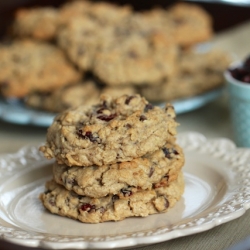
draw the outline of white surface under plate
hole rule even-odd
[[[38,199],[39,193],[43,192],[45,181],[51,178],[51,161],[46,160],[39,153],[36,147],[23,148],[16,154],[0,155],[0,195],[1,199],[0,208],[0,237],[8,241],[27,246],[60,249],[68,248],[73,249],[118,249],[124,247],[136,247],[160,242],[204,231],[243,215],[250,206],[250,149],[237,149],[232,142],[226,139],[207,140],[204,136],[196,133],[187,133],[179,135],[178,140],[186,155],[186,162],[184,168],[186,187],[183,197],[172,210],[166,213],[153,215],[143,218],[129,218],[119,222],[109,222],[97,224],[86,224],[70,219],[51,214],[45,210]]]
[[[5,100],[2,98],[0,98],[0,119],[11,123],[27,125],[31,125],[47,127],[50,126],[54,118],[55,114],[44,111],[34,110],[36,109],[27,108],[21,101],[15,100]],[[191,111],[201,107],[210,102],[222,95],[223,89],[217,89],[191,98],[181,99],[172,102],[175,108],[176,113],[179,114]]]

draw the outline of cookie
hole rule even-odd
[[[46,191],[40,195],[40,199],[46,209],[47,209],[52,213],[78,220],[87,223],[98,223],[108,221],[119,221],[128,217],[132,217],[136,216],[145,217],[151,214],[166,212],[172,208],[181,197],[184,191],[184,180],[183,175],[181,171],[176,181],[171,182],[168,186],[156,188],[151,190],[144,191],[124,193],[120,192],[119,194],[111,195],[113,194],[100,198],[89,198],[91,197],[77,195],[75,192],[66,190],[63,186],[56,184],[53,180],[46,183]]]
[[[51,112],[61,112],[69,108],[76,107],[80,105],[91,105],[98,102],[100,93],[100,91],[92,80],[87,80],[82,82],[72,85],[67,86],[57,89],[50,93],[44,93],[34,92],[29,94],[25,99],[25,104],[30,107],[37,109],[45,110]]]
[[[93,64],[93,73],[102,81],[108,85],[113,86],[118,86],[131,84],[132,85],[152,84],[155,82],[171,76],[175,74],[176,65],[175,64],[179,51],[178,47],[170,36],[156,27],[154,28],[146,28],[140,29],[140,27],[148,27],[147,23],[138,17],[136,17],[138,25],[134,22],[130,21],[114,28],[113,32],[110,36],[110,41],[103,45],[101,50],[96,53],[96,57]]]
[[[58,12],[57,8],[47,7],[33,8],[28,9],[22,8],[17,10],[15,14],[13,24],[11,30],[12,35],[19,37],[27,37],[36,39],[41,40],[50,40],[55,37],[58,25]]]
[[[112,28],[107,26],[101,26],[97,21],[85,16],[77,16],[68,22],[58,31],[57,38],[57,42],[60,48],[65,51],[69,58],[80,70],[84,71],[88,71],[92,69],[93,62],[95,58],[96,53],[111,36]]]
[[[67,190],[72,190],[78,194],[81,195],[98,198],[111,194],[118,194],[121,190],[124,192],[135,192],[138,190],[150,190],[156,187],[165,186],[176,179],[184,163],[184,156],[181,148],[174,144],[167,144],[160,149],[153,153],[143,156],[144,157],[134,159],[128,162],[118,163],[96,167],[98,166],[80,167],[69,167],[65,165],[54,163],[53,168],[53,173],[54,179],[57,183],[63,185]]]
[[[74,83],[79,80],[82,76],[67,60],[65,56],[61,50],[54,46],[49,44],[28,40],[22,40],[16,41],[8,45],[0,44],[0,91],[3,96],[8,97],[15,97],[20,98],[24,97],[29,93],[33,91],[48,92],[56,89],[60,87]]]
[[[174,32],[174,36],[176,43],[185,48],[201,42],[207,41],[212,38],[213,34],[213,27],[212,18],[210,14],[197,4],[183,3],[177,3],[168,9],[168,12],[171,18],[173,25]]]
[[[68,110],[58,115],[48,130],[46,144],[40,147],[40,149],[48,159],[55,158],[59,164],[65,164],[69,166],[88,166],[95,165],[100,166],[120,162],[129,161],[155,151],[161,147],[167,142],[171,142],[175,141],[177,122],[176,124],[174,108],[169,103],[163,108],[154,106],[138,95],[124,95],[117,98],[102,96],[100,102],[96,105],[88,107],[82,106]]]
[[[209,51],[211,52],[201,53],[189,52],[182,54],[181,58],[179,62],[179,72],[176,77],[171,78],[161,83],[154,86],[143,86],[139,92],[146,98],[152,102],[170,101],[175,100],[181,98],[186,98],[201,94],[206,92],[223,86],[224,82],[223,71],[229,66],[230,62],[230,57],[225,53],[221,51]]]

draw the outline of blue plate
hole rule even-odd
[[[39,111],[34,109],[28,108],[21,102],[15,99],[10,99],[6,100],[0,97],[0,119],[7,122],[18,124],[27,125],[31,125],[44,127],[48,127],[52,123],[54,118],[56,114],[43,111]],[[221,96],[223,92],[223,88],[207,92],[204,94],[189,98],[184,99],[176,100],[172,102],[175,108],[176,114],[186,113],[187,112],[192,111],[201,107]],[[160,106],[164,106],[164,102],[158,105]]]

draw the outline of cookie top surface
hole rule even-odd
[[[109,194],[118,194],[121,190],[124,192],[134,192],[142,190],[150,190],[156,187],[165,186],[176,179],[180,171],[184,164],[184,155],[182,149],[177,145],[168,143],[158,150],[152,153],[139,158],[134,159],[128,162],[117,163],[109,165],[105,165],[100,167],[95,166],[83,167],[69,167],[65,165],[54,163],[53,167],[54,179],[57,183],[63,185],[66,189],[75,191],[78,194],[97,198],[99,197],[103,197]]]
[[[0,45],[0,90],[2,95],[8,97],[23,97],[32,91],[40,91],[47,92],[62,86],[74,83],[80,79],[81,75],[67,60],[62,51],[53,45],[27,40],[19,40],[7,45],[4,44]]]
[[[161,147],[168,141],[175,141],[176,129],[175,115],[174,108],[168,103],[165,108],[155,107],[147,102],[145,99],[138,95],[129,96],[125,95],[117,98],[102,96],[101,101],[96,105],[90,107],[80,106],[74,109],[70,109],[58,115],[48,130],[46,144],[40,148],[40,149],[48,159],[55,157],[59,164],[63,163],[69,166],[87,166],[96,165],[100,166],[117,162],[121,162],[128,161],[146,154],[153,152]]]

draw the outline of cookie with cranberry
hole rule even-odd
[[[86,223],[98,223],[108,221],[120,221],[128,217],[145,217],[151,214],[166,212],[170,210],[181,198],[183,194],[185,185],[182,172],[180,172],[178,178],[167,186],[155,188],[151,190],[143,191],[139,191],[135,193],[131,192],[120,192],[117,194],[111,194],[101,198],[94,198],[79,195],[72,191],[69,191],[62,186],[53,181],[53,180],[46,183],[46,191],[40,195],[40,199],[46,209],[52,213],[71,218]]]
[[[29,94],[25,99],[25,104],[30,107],[37,109],[45,110],[51,112],[61,112],[69,108],[75,107],[81,105],[90,105],[96,103],[99,99],[100,91],[94,82],[90,80],[87,80],[73,85],[69,85],[55,90],[53,92],[47,93],[34,92]]]
[[[69,109],[57,116],[47,132],[47,142],[40,149],[48,159],[55,158],[59,164],[65,164],[69,166],[88,166],[95,165],[100,166],[113,163],[129,161],[155,151],[163,146],[167,142],[175,142],[176,130],[175,112],[173,107],[169,103],[163,108],[154,106],[138,95],[124,95],[117,98],[102,96],[100,101],[97,105],[89,106],[89,107],[82,105],[76,108]]]
[[[79,80],[82,76],[68,61],[62,51],[55,46],[45,43],[28,40],[21,40],[19,41],[15,41],[7,45],[2,43],[0,46],[0,93],[6,97],[14,97],[21,98],[34,91],[47,92],[52,91],[60,87],[74,83]]]
[[[53,173],[54,179],[57,183],[63,185],[67,190],[72,190],[78,194],[97,198],[112,194],[118,194],[122,190],[125,192],[143,190],[150,190],[159,185],[164,186],[175,180],[184,164],[184,156],[181,148],[177,145],[167,143],[164,147],[154,152],[132,160],[128,162],[116,163],[108,165],[104,165],[99,167],[95,166],[83,167],[68,167],[67,165],[54,163],[53,168]]]
[[[14,36],[21,37],[28,37],[40,40],[50,40],[54,38],[57,30],[58,24],[58,9],[51,7],[38,7],[36,8],[22,8],[17,10],[14,17],[14,21],[12,26],[11,31]]]

